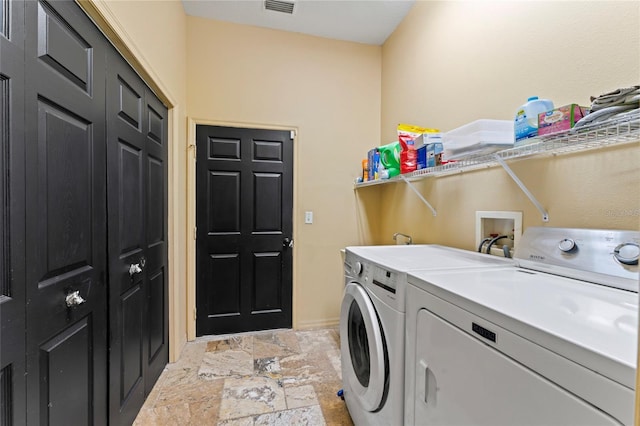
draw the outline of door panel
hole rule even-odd
[[[109,55],[107,91],[108,129],[107,144],[109,224],[110,315],[111,341],[110,364],[110,420],[119,424],[131,424],[168,360],[167,243],[167,110],[116,51],[112,50]],[[138,269],[130,271],[131,265],[137,265]]]
[[[145,216],[147,220],[145,237],[146,259],[145,269],[147,282],[145,307],[146,323],[145,335],[147,348],[147,358],[144,378],[145,386],[145,395],[149,394],[168,361],[168,257],[168,247],[167,243],[168,227],[167,223],[168,201],[167,197],[168,185],[168,120],[167,109],[147,87],[145,93],[145,112],[144,120],[145,147],[147,151],[145,180],[146,196]]]
[[[71,2],[26,2],[26,118],[32,124],[26,128],[26,191],[27,297],[30,301],[27,305],[27,419],[29,423],[70,424],[79,421],[96,424],[106,424],[107,371],[106,272],[106,239],[105,98],[105,59],[97,52],[105,50],[105,41],[77,5]],[[79,296],[75,305],[66,298],[74,292]]]
[[[109,270],[110,328],[112,332],[110,343],[110,420],[119,424],[132,423],[144,400],[144,365],[146,356],[144,341],[144,273],[144,269],[137,273],[129,273],[130,265],[140,265],[145,257],[144,243],[145,155],[144,139],[142,124],[144,85],[137,75],[113,54],[109,59],[107,90],[108,135],[107,139],[108,189],[109,221]]]
[[[24,92],[25,88],[24,73],[24,3],[0,0],[0,425],[22,425],[26,423],[25,332],[25,221],[24,113]]]
[[[197,258],[197,279],[196,290],[197,320],[196,335],[227,333],[285,327],[291,327],[292,251],[283,241],[292,237],[292,198],[293,142],[288,131],[229,128],[213,126],[197,126]]]
[[[72,419],[78,424],[91,424],[94,417],[92,411],[92,399],[86,397],[93,394],[91,379],[92,361],[92,327],[90,317],[85,317],[63,331],[50,340],[40,346],[40,369],[48,380],[40,384],[40,424],[65,425]],[[78,348],[84,349],[78,353]]]

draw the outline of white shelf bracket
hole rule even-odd
[[[400,176],[400,177],[409,187],[432,212],[433,216],[434,216],[438,215],[436,211],[431,205],[422,195],[405,176],[401,175]]]
[[[494,157],[497,161],[524,193],[535,206],[541,214],[543,222],[549,222],[549,217],[548,213],[545,209],[512,170],[500,156],[499,154],[495,154]]]

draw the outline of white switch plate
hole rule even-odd
[[[313,212],[311,211],[306,211],[305,214],[305,224],[312,224],[313,222]]]

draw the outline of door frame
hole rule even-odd
[[[140,76],[162,102],[167,106],[168,128],[168,172],[167,199],[168,205],[167,218],[168,234],[167,238],[168,272],[168,296],[169,311],[168,315],[169,329],[169,362],[177,361],[185,341],[184,330],[180,326],[184,323],[182,318],[184,302],[182,302],[180,282],[184,281],[176,264],[176,260],[181,252],[183,240],[175,238],[180,234],[181,227],[177,212],[176,201],[182,194],[181,189],[176,184],[179,180],[177,174],[176,162],[180,157],[180,150],[187,148],[180,145],[180,131],[181,113],[177,101],[163,83],[151,64],[146,59],[131,37],[114,16],[107,2],[96,0],[75,0],[75,1]]]
[[[196,203],[196,125],[203,125],[253,129],[276,130],[289,131],[293,133],[293,209],[292,213],[293,239],[295,243],[298,233],[298,229],[296,217],[297,207],[297,181],[298,173],[297,166],[299,162],[297,144],[299,133],[297,126],[284,126],[254,123],[248,123],[203,119],[191,117],[187,117],[187,136],[188,144],[187,167],[187,228],[188,232],[187,255],[187,286],[186,290],[187,326],[187,340],[192,342],[196,337]],[[297,329],[297,312],[296,308],[297,294],[297,250],[298,244],[294,244],[293,248],[292,295],[292,327]]]

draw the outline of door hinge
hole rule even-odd
[[[291,130],[290,133],[290,135],[291,139],[295,139],[296,133],[296,131],[295,130]]]
[[[195,144],[190,144],[189,146],[188,144],[188,149],[192,149],[193,151],[193,158],[196,162],[197,160],[197,145]]]
[[[194,320],[197,320],[197,308],[194,308],[193,312]]]
[[[197,240],[197,227],[194,227],[193,232],[193,239],[196,240]]]

